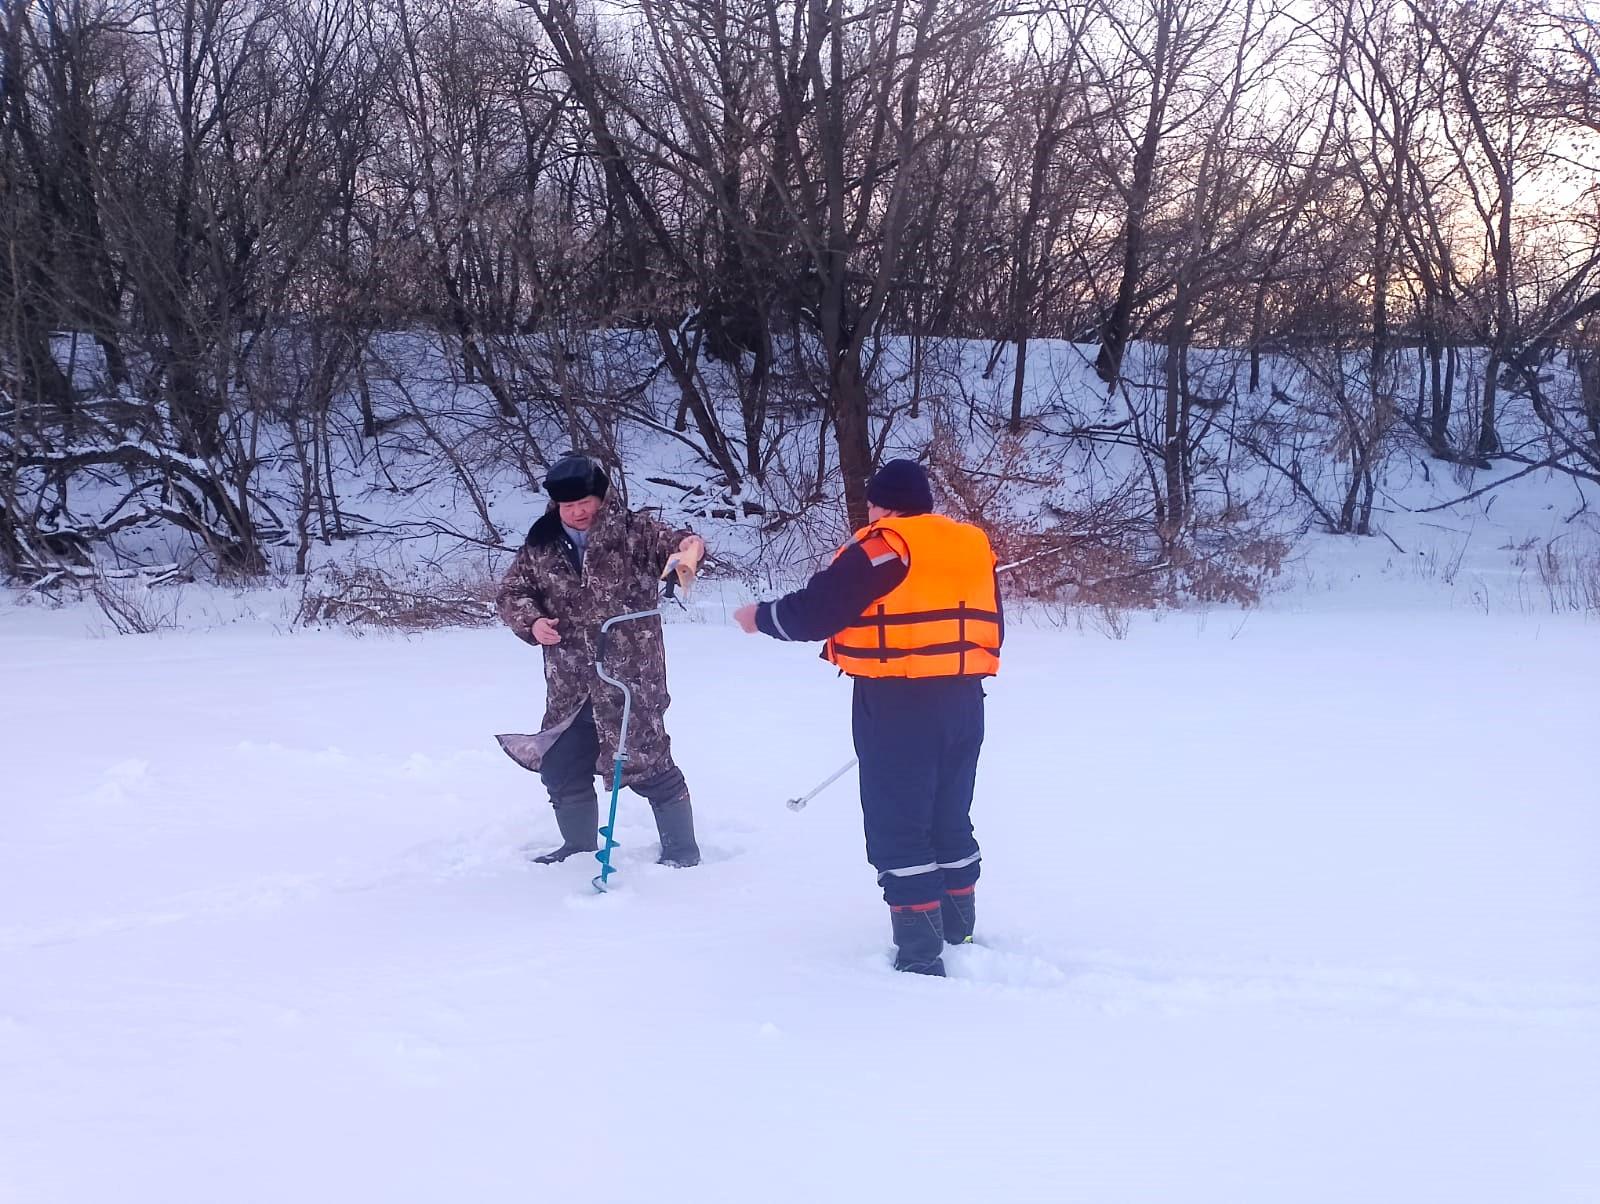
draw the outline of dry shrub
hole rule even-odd
[[[1589,546],[1563,552],[1558,546],[1558,540],[1551,540],[1535,555],[1541,582],[1544,586],[1552,612],[1600,613],[1600,548]]]
[[[184,579],[177,576],[151,576],[134,570],[98,571],[86,579],[91,596],[116,631],[121,634],[146,634],[178,628],[182,591],[171,583]]]
[[[1095,605],[1147,606],[1155,603],[1162,566],[1151,547],[1149,507],[1130,478],[1108,495],[1075,500],[1069,507],[1050,499],[1061,493],[1068,474],[1063,453],[1053,456],[1023,438],[1002,434],[980,450],[951,429],[937,431],[927,456],[942,512],[985,528],[1000,561],[1003,589],[1009,595],[1048,600],[1069,599]]]
[[[1210,603],[1246,606],[1256,605],[1283,568],[1292,547],[1286,539],[1238,522],[1218,521],[1213,527],[1187,532],[1187,540],[1172,547],[1171,554],[1177,591],[1186,597]]]
[[[487,575],[432,573],[414,568],[397,575],[369,565],[350,567],[331,565],[308,577],[296,617],[297,624],[333,623],[350,627],[376,627],[410,632],[452,627],[477,627],[490,625],[498,621],[493,599],[498,584]]]
[[[1251,522],[1242,509],[1187,528],[1181,541],[1165,541],[1157,537],[1148,487],[1138,475],[1130,475],[1106,493],[1081,495],[1068,503],[1051,500],[1064,494],[1070,474],[1063,451],[1053,458],[1025,439],[1002,435],[981,450],[954,433],[938,432],[929,448],[929,463],[944,513],[985,527],[1000,559],[1002,589],[1009,596],[1088,607],[1098,613],[1097,623],[1115,635],[1127,629],[1121,611],[1177,604],[1189,600],[1252,606],[1279,572],[1291,548],[1288,541]]]

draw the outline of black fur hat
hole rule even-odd
[[[609,485],[609,479],[600,464],[588,456],[575,453],[564,457],[551,467],[544,480],[544,488],[553,500],[559,503],[577,501],[589,496],[604,498]]]

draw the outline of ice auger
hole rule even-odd
[[[607,890],[607,879],[614,870],[610,859],[611,851],[619,843],[613,838],[622,780],[631,710],[631,689],[623,681],[608,674],[603,667],[607,634],[612,627],[625,622],[661,616],[658,608],[615,616],[602,622],[596,649],[596,673],[602,680],[622,691],[624,700],[619,736],[614,761],[613,778],[608,819],[605,825],[599,828],[599,835],[604,839],[596,855],[602,870],[592,881],[596,890],[603,893]]]
[[[631,711],[631,690],[625,683],[607,673],[603,665],[607,634],[613,626],[630,621],[661,616],[660,606],[654,609],[615,616],[602,622],[596,649],[596,673],[602,680],[623,692],[624,704],[613,770],[613,781],[607,823],[598,829],[603,842],[596,855],[602,870],[592,881],[596,890],[603,893],[607,890],[607,879],[615,871],[610,858],[611,850],[618,845],[614,835]],[[699,548],[692,552],[678,551],[670,557],[661,575],[664,598],[673,598],[683,605],[683,597],[676,595],[679,589],[685,596],[694,582],[700,559]]]

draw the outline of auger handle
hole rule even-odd
[[[804,796],[787,800],[785,805],[792,811],[798,811],[804,809],[808,802],[851,769],[858,763],[858,759],[853,757],[812,790]]]

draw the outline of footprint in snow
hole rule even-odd
[[[1065,985],[1068,980],[1067,975],[1056,965],[1034,954],[985,944],[970,944],[957,946],[947,946],[943,957],[947,978],[1009,986],[1041,988],[1053,988]]]

